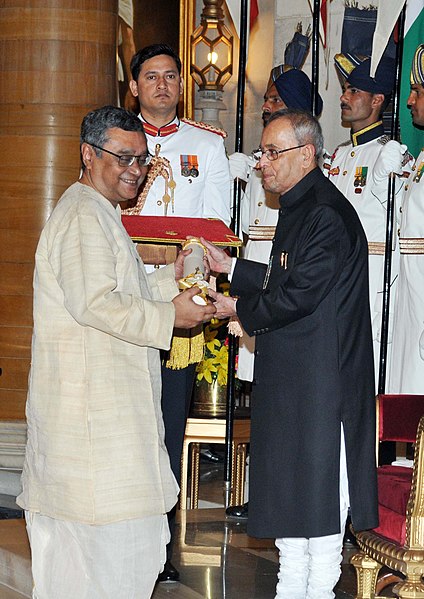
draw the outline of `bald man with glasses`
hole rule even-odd
[[[375,413],[372,344],[368,292],[367,241],[356,211],[345,197],[326,178],[316,164],[323,143],[320,125],[309,113],[296,110],[283,110],[271,115],[262,135],[259,164],[265,189],[279,194],[279,216],[268,265],[241,259],[233,259],[206,241],[211,269],[231,275],[230,297],[210,291],[219,318],[237,316],[246,332],[256,337],[255,378],[255,400],[252,405],[248,534],[259,538],[275,538],[280,557],[276,599],[329,599],[335,596],[333,590],[340,576],[341,553],[347,512],[350,504],[353,526],[358,530],[375,527],[378,522],[375,459]]]

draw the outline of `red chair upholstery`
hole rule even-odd
[[[418,425],[421,417],[424,415],[424,395],[379,395],[377,398],[377,413],[378,433],[379,441],[414,442]]]
[[[400,466],[383,466],[378,468],[379,514],[379,527],[371,531],[354,532],[361,551],[352,557],[351,562],[356,568],[358,584],[357,599],[376,599],[381,596],[375,594],[394,580],[394,576],[387,576],[377,580],[378,573],[382,565],[405,575],[406,580],[398,576],[396,580],[400,581],[394,589],[399,597],[411,599],[424,598],[424,490],[424,395],[379,395],[377,399],[377,441],[387,441],[416,442],[413,469]]]

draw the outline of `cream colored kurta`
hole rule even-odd
[[[172,474],[164,442],[164,431],[160,406],[160,372],[159,349],[169,349],[175,315],[174,305],[169,301],[178,293],[172,265],[147,275],[141,261],[121,223],[120,210],[93,189],[76,182],[63,195],[43,231],[37,248],[34,281],[34,329],[32,345],[32,359],[27,406],[28,440],[22,480],[23,492],[18,498],[18,504],[25,509],[56,518],[92,524],[101,524],[165,513],[176,503],[178,487]]]

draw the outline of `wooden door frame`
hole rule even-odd
[[[182,64],[182,70],[184,78],[184,90],[183,95],[184,99],[183,103],[184,107],[183,116],[190,118],[194,118],[194,82],[190,73],[190,37],[194,30],[195,10],[195,0],[180,0],[179,46],[179,53]]]

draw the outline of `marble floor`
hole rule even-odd
[[[277,554],[272,540],[257,540],[246,535],[246,522],[226,519],[224,507],[203,508],[203,509],[180,511],[176,534],[173,563],[180,572],[181,579],[179,583],[158,584],[152,599],[274,599],[278,562]],[[223,504],[223,466],[211,466],[201,462],[201,480],[199,490],[200,506]],[[349,561],[350,556],[357,551],[356,547],[346,544],[343,552],[342,575],[335,591],[337,599],[354,599],[356,590],[356,580],[354,570]],[[386,597],[395,597],[389,588],[384,591]]]
[[[271,541],[254,539],[247,536],[245,523],[240,523],[226,519],[223,508],[191,510],[180,513],[181,518],[177,532],[178,539],[174,553],[173,562],[181,574],[181,582],[166,584],[162,583],[157,585],[153,598],[158,599],[172,598],[179,599],[272,599],[274,595],[278,567],[277,562],[277,554]],[[336,599],[353,599],[355,595],[355,575],[347,561],[352,552],[357,550],[347,547],[344,552],[343,575],[337,587]]]
[[[182,577],[179,583],[157,584],[152,599],[273,599],[274,595],[278,565],[277,554],[272,541],[255,539],[247,536],[245,523],[226,519],[223,504],[223,466],[201,463],[201,475],[199,493],[200,509],[179,511],[173,560]],[[0,520],[0,599],[23,599],[31,596],[31,585],[30,556],[24,521],[18,519]],[[354,599],[356,586],[355,574],[348,560],[356,548],[346,544],[343,554],[342,576],[336,588],[336,599]],[[395,597],[387,588],[384,596]]]

